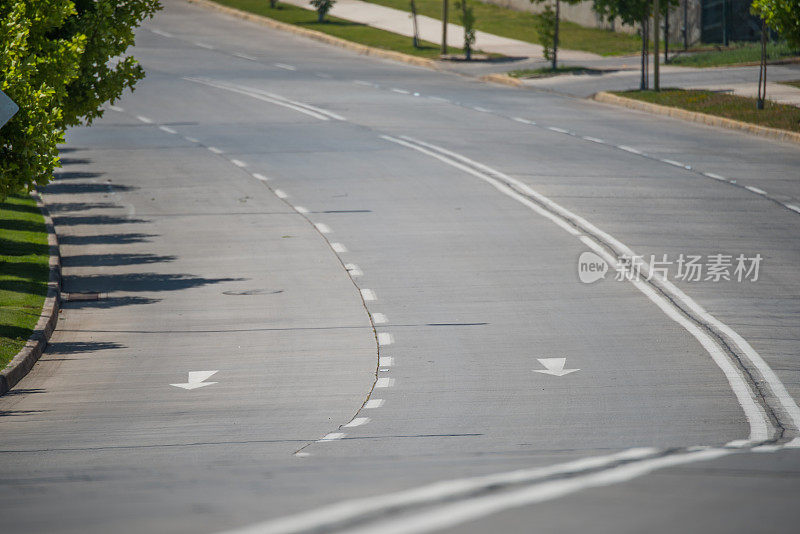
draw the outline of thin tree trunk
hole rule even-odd
[[[650,87],[647,79],[648,71],[648,50],[649,46],[648,39],[648,30],[649,22],[646,16],[641,23],[642,50],[641,53],[641,69],[640,90],[646,90]]]
[[[766,51],[767,39],[767,29],[765,20],[762,19],[761,38],[761,56],[759,76],[758,96],[757,101],[757,109],[761,110],[764,109],[766,94],[767,70],[767,55]]]
[[[410,4],[411,8],[413,25],[413,40],[412,38],[414,48],[419,48],[419,36],[417,20],[417,13],[415,4],[415,0],[411,0]]]
[[[557,55],[559,40],[559,32],[560,10],[560,0],[556,0],[556,11],[553,49],[552,68],[554,72],[557,68]]]

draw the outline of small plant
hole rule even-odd
[[[470,62],[472,49],[475,42],[475,27],[474,29],[475,19],[474,13],[472,7],[467,5],[467,0],[462,0],[456,3],[456,8],[460,10],[460,16],[461,22],[464,32],[464,48],[466,60]]]
[[[327,14],[333,7],[336,2],[335,0],[311,0],[310,3],[315,9],[317,12],[318,18],[318,22],[320,23],[324,22],[324,18]]]
[[[277,6],[277,0],[270,0],[270,7],[271,9],[275,9]]]

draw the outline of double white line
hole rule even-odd
[[[229,91],[247,96],[297,111],[320,120],[327,121],[332,119],[342,121],[347,120],[342,116],[318,107],[292,100],[282,96],[255,88],[204,78],[184,77],[185,80],[196,83]]]

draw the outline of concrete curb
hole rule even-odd
[[[52,220],[39,194],[32,193],[43,214],[48,235],[49,255],[49,271],[48,290],[39,320],[36,325],[33,333],[23,348],[0,373],[0,395],[4,395],[20,381],[32,368],[43,352],[56,326],[60,307],[61,269],[59,247]]]
[[[606,92],[599,92],[593,96],[596,101],[612,104],[647,112],[718,127],[741,131],[763,137],[785,141],[800,143],[800,133],[797,133],[779,129],[760,126],[735,120],[687,110],[640,101],[623,97]]]
[[[481,76],[479,79],[483,81],[497,83],[514,87],[521,87],[524,85],[521,79],[512,77],[505,74],[494,73],[487,75]]]
[[[209,0],[187,0],[187,2],[192,3],[250,21],[266,25],[270,27],[313,39],[329,44],[358,52],[362,54],[389,59],[432,69],[439,69],[435,60],[413,56],[399,52],[372,47],[349,41],[314,30],[303,28],[269,18],[215,3]]]

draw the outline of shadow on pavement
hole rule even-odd
[[[62,265],[66,267],[103,266],[137,265],[176,261],[177,257],[172,255],[134,254],[116,253],[118,254],[97,254],[75,255],[66,256],[62,258]]]

